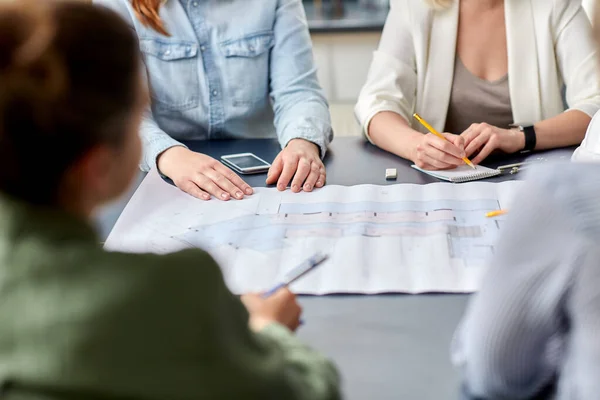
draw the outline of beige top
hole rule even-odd
[[[457,55],[455,63],[454,77],[445,128],[446,132],[458,134],[462,133],[473,123],[480,123],[484,122],[504,129],[513,123],[513,119],[510,95],[508,74],[498,80],[491,82],[480,78],[472,74],[464,65]]]

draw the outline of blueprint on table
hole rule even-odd
[[[155,172],[151,172],[140,186],[112,231],[105,245],[108,250],[164,253],[192,247],[204,248],[220,263],[227,283],[233,292],[262,291],[278,283],[291,268],[318,251],[329,253],[330,259],[316,270],[294,284],[293,291],[306,294],[348,293],[425,292],[475,292],[488,258],[494,255],[494,245],[505,218],[488,219],[485,212],[508,207],[520,182],[493,183],[481,182],[463,184],[437,183],[426,185],[401,184],[388,186],[362,185],[350,187],[329,186],[311,193],[279,192],[275,189],[258,188],[255,194],[241,201],[203,201],[195,199],[162,181]]]

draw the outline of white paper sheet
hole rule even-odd
[[[191,247],[204,248],[221,264],[228,287],[235,293],[265,290],[278,283],[290,269],[319,250],[330,254],[330,260],[292,286],[295,292],[305,294],[410,292],[471,292],[476,290],[488,258],[493,255],[495,240],[505,218],[487,219],[484,213],[500,208],[507,208],[520,182],[491,183],[483,182],[463,184],[437,183],[426,185],[401,184],[389,186],[362,185],[353,187],[329,186],[311,193],[278,192],[275,188],[255,188],[255,194],[241,201],[200,201],[161,180],[156,172],[151,172],[137,190],[118,221],[105,244],[106,249],[115,251],[164,253]]]

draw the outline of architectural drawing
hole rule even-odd
[[[112,250],[166,252],[192,247],[204,248],[220,262],[227,282],[232,290],[239,293],[264,290],[276,283],[288,270],[317,251],[330,253],[330,260],[313,273],[296,283],[293,289],[304,294],[342,293],[429,292],[468,292],[476,290],[487,260],[494,255],[494,245],[505,218],[490,219],[485,217],[486,212],[506,207],[520,183],[514,182],[496,184],[479,182],[459,185],[440,183],[428,185],[358,186],[351,187],[329,186],[311,194],[279,192],[274,189],[258,189],[256,194],[242,201],[221,202],[215,201],[203,202],[192,198],[167,185],[158,176],[149,176],[133,198],[105,245]]]

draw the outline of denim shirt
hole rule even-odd
[[[154,166],[158,155],[169,148],[180,144],[177,140],[197,140],[278,137],[282,148],[294,138],[303,138],[318,145],[323,156],[333,136],[327,102],[319,85],[313,60],[311,42],[303,6],[300,0],[167,0],[161,8],[160,15],[171,36],[167,37],[142,24],[136,17],[129,0],[93,0],[97,4],[112,8],[125,18],[135,30],[139,38],[152,96],[151,108],[145,116],[141,130],[145,154],[140,168],[147,170]]]

